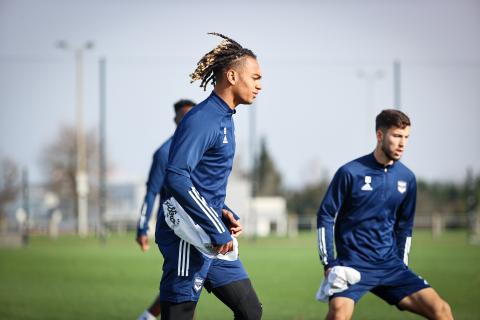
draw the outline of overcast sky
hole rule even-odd
[[[323,174],[331,175],[343,163],[372,151],[375,144],[374,117],[380,110],[393,105],[392,63],[397,58],[402,64],[402,109],[413,119],[410,145],[403,160],[420,178],[462,181],[468,166],[480,174],[480,0],[392,1],[387,0],[315,1],[146,1],[0,0],[0,157],[8,156],[29,169],[33,180],[38,182],[44,178],[39,163],[42,149],[57,137],[61,125],[75,124],[75,67],[73,53],[55,49],[55,42],[64,38],[75,47],[93,39],[96,48],[85,53],[85,107],[86,127],[96,129],[98,121],[98,59],[103,56],[107,62],[107,117],[108,154],[117,174],[145,179],[153,152],[174,130],[172,104],[180,98],[190,98],[199,102],[209,94],[190,82],[188,77],[202,55],[218,43],[219,39],[205,34],[213,30],[228,35],[256,53],[263,72],[263,90],[254,106],[238,106],[236,115],[237,155],[242,165],[248,166],[252,107],[256,115],[256,139],[264,138],[288,186],[297,187],[316,180]]]

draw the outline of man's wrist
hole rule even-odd
[[[331,262],[326,265],[324,265],[324,271],[328,271],[327,270],[332,268],[340,264],[336,261],[333,261]]]

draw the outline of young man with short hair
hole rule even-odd
[[[449,306],[428,283],[408,268],[408,257],[411,241],[416,199],[416,180],[413,172],[399,161],[405,150],[410,134],[410,119],[402,111],[390,109],[381,112],[376,119],[376,132],[377,144],[374,152],[345,164],[336,173],[321,204],[317,216],[319,257],[325,269],[326,279],[333,268],[339,266],[352,268],[360,272],[361,280],[345,289],[330,296],[327,319],[351,319],[355,304],[363,295],[369,291],[402,310],[406,310],[431,319],[454,319]],[[334,255],[334,240],[337,256]]]

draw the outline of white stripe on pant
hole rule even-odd
[[[188,276],[189,268],[190,246],[190,244],[183,240],[180,240],[179,247],[177,272],[178,276]]]

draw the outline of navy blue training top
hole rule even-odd
[[[177,128],[173,137],[166,171],[165,186],[195,222],[201,226],[210,237],[213,244],[217,245],[224,244],[232,239],[222,219],[222,210],[225,201],[227,181],[232,168],[235,151],[234,123],[232,116],[234,112],[219,96],[212,92],[210,96],[187,113]]]
[[[336,173],[330,185],[317,213],[318,247],[321,261],[326,269],[335,265],[356,266],[366,268],[372,268],[404,262],[408,265],[408,256],[411,240],[416,201],[416,180],[412,171],[398,161],[389,166],[385,166],[377,162],[373,153],[352,161],[342,166]],[[335,238],[336,257],[335,258],[333,243]]]
[[[155,151],[149,173],[148,179],[146,185],[146,193],[142,207],[140,217],[137,226],[137,236],[142,235],[146,235],[148,230],[148,223],[150,219],[157,194],[160,194],[160,205],[166,198],[166,192],[162,189],[164,182],[165,172],[167,164],[169,151],[172,139],[171,137],[165,142]],[[159,207],[159,213],[163,211],[161,204]]]

